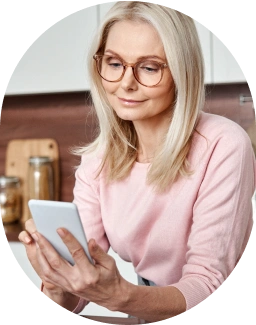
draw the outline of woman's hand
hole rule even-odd
[[[38,253],[36,245],[37,245],[35,241],[33,239],[31,235],[37,231],[33,219],[30,219],[26,221],[25,226],[25,231],[22,231],[19,235],[18,239],[24,244],[28,258],[32,266],[40,278],[42,279],[44,287],[48,290],[55,290],[57,289],[53,284],[46,282],[48,281],[43,281],[42,276],[42,271],[40,265],[38,261]]]
[[[79,298],[65,291],[60,287],[45,280],[44,276],[39,260],[42,258],[40,249],[38,249],[37,243],[33,240],[32,236],[37,230],[34,223],[33,219],[29,219],[25,224],[25,230],[20,233],[18,239],[24,244],[28,258],[32,266],[38,275],[41,279],[43,284],[43,292],[50,298],[54,301],[59,304],[63,307],[69,310],[74,310],[77,305]]]
[[[88,242],[89,251],[96,264],[92,265],[88,259],[82,247],[70,232],[63,228],[59,228],[58,233],[69,250],[75,262],[74,266],[70,265],[67,261],[63,259],[43,236],[37,232],[32,233],[33,239],[38,243],[38,260],[40,267],[40,275],[45,283],[49,283],[56,287],[60,287],[64,291],[70,292],[74,295],[78,296],[114,311],[117,310],[124,300],[126,295],[127,289],[126,287],[128,283],[121,276],[116,266],[115,260],[103,251],[93,238]]]

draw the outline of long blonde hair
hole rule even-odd
[[[193,20],[184,14],[170,8],[151,3],[132,1],[122,1],[116,3],[109,11],[99,28],[88,57],[88,68],[91,81],[91,95],[98,118],[99,126],[99,133],[95,141],[85,147],[77,148],[76,153],[80,155],[85,154],[96,154],[103,151],[101,170],[106,168],[108,181],[114,181],[123,179],[128,176],[137,157],[138,140],[136,132],[132,122],[120,119],[110,105],[105,94],[100,77],[97,72],[93,57],[94,53],[103,53],[110,28],[117,22],[125,20],[146,22],[154,27],[162,41],[167,60],[175,85],[175,101],[170,126],[162,145],[153,159],[147,174],[147,183],[153,185],[157,190],[164,191],[180,176],[188,176],[191,172],[188,165],[187,156],[190,149],[192,136],[195,130],[200,113],[204,103],[204,66],[200,43]]]

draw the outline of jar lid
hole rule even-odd
[[[4,176],[0,176],[0,186],[4,187],[5,186],[11,185],[15,185],[19,184],[19,178],[17,177]]]
[[[53,160],[49,157],[43,156],[33,156],[29,157],[29,163],[32,164],[42,164],[51,163],[52,161]]]

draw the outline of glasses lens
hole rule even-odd
[[[158,62],[148,60],[147,61],[143,61],[138,63],[135,68],[135,73],[138,80],[144,85],[149,86],[153,86],[159,83],[161,79],[161,67]]]
[[[145,60],[138,63],[134,66],[134,73],[136,78],[142,85],[149,86],[153,86],[157,85],[160,81],[162,76],[162,71],[161,66],[158,62],[149,60]],[[97,58],[97,67],[98,71],[102,78],[108,81],[112,82],[119,81],[122,76],[124,71],[124,67],[123,63],[119,58],[112,56],[104,55]]]
[[[97,62],[98,66],[98,70],[101,76],[108,81],[117,81],[122,76],[123,70],[123,65],[121,60],[117,58],[112,56],[108,56],[104,55],[105,56],[100,57]]]

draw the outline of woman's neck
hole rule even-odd
[[[153,126],[149,123],[144,123],[141,121],[133,123],[138,137],[138,151],[137,162],[148,163],[152,161],[154,157],[156,152],[163,143],[171,121],[166,121],[160,125],[160,124]]]

